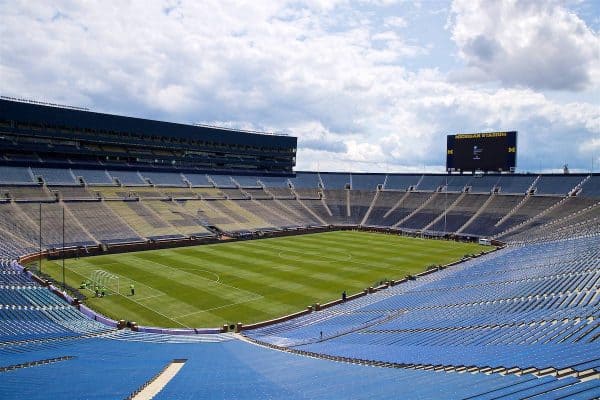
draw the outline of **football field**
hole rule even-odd
[[[118,278],[119,292],[97,299],[92,290],[81,290],[87,296],[86,305],[114,319],[136,321],[139,325],[170,327],[217,327],[227,323],[250,323],[262,321],[299,311],[317,302],[324,303],[339,298],[344,289],[349,296],[386,279],[397,279],[423,271],[430,264],[443,264],[460,259],[464,255],[491,249],[477,244],[403,237],[395,235],[353,231],[338,231],[323,233],[148,251],[69,259],[65,261],[66,284],[75,288],[98,271]],[[62,282],[62,265],[60,260],[43,262],[43,272]],[[135,286],[135,295],[130,295],[130,284]],[[115,286],[116,279],[112,279],[109,288]]]

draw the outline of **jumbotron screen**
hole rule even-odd
[[[449,171],[514,171],[516,166],[517,136],[517,131],[511,131],[507,132],[492,132],[465,134],[447,135],[447,156],[446,169]]]

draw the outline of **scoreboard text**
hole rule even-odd
[[[517,131],[509,131],[507,132],[488,132],[465,134],[447,135],[447,156],[446,169],[449,171],[514,171],[516,166],[517,138]]]

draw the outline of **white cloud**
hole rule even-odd
[[[185,122],[209,122],[232,127],[290,133],[299,137],[298,169],[325,169],[364,171],[443,170],[446,134],[484,129],[519,129],[520,165],[525,168],[538,168],[536,157],[543,156],[548,168],[554,167],[559,153],[574,169],[588,153],[579,147],[599,131],[600,121],[598,102],[552,100],[537,88],[475,86],[452,79],[435,65],[415,67],[410,64],[424,54],[443,60],[446,54],[433,54],[421,43],[404,41],[403,15],[391,15],[363,2],[356,8],[352,2],[253,2],[242,5],[215,0],[198,3],[119,2],[109,7],[104,3],[0,3],[3,22],[0,28],[0,78],[4,94],[90,107],[95,110]],[[488,72],[475,65],[480,77],[489,79]]]
[[[386,17],[384,20],[384,24],[386,27],[399,28],[403,28],[407,26],[408,25],[404,17],[398,16],[389,16],[391,17]]]
[[[461,56],[471,68],[475,69],[488,80],[497,80],[506,85],[517,85],[540,89],[581,90],[588,88],[595,82],[597,85],[600,51],[600,37],[576,15],[555,1],[509,1],[455,0],[452,5],[452,17],[448,25],[452,33],[452,38],[459,48]],[[471,75],[478,72],[470,71]]]

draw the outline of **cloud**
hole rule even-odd
[[[567,90],[583,90],[593,85],[600,67],[600,37],[581,19],[557,2],[516,1],[455,0],[452,4],[452,14],[448,26],[452,34],[452,38],[458,47],[460,56],[468,66],[481,72],[479,77],[492,81],[496,80],[510,86],[522,86],[538,89]],[[471,70],[471,77],[475,76]]]
[[[384,20],[384,24],[386,27],[399,28],[403,28],[407,26],[408,25],[404,17],[398,16],[389,16],[391,17],[386,17]]]
[[[0,2],[3,23],[0,28],[0,76],[3,94],[88,107],[93,110],[187,123],[203,122],[236,128],[280,132],[298,136],[298,168],[364,171],[444,171],[446,134],[491,129],[519,129],[519,165],[523,168],[538,168],[540,154],[547,169],[565,160],[573,168],[589,164],[588,151],[578,145],[598,136],[600,117],[597,96],[562,100],[531,84],[515,83],[487,84],[496,72],[487,65],[508,51],[504,36],[467,26],[468,11],[456,8],[452,31],[463,57],[475,60],[461,79],[441,67],[451,56],[452,49],[435,42],[431,48],[417,39],[432,29],[426,22],[404,26],[409,14],[394,15],[386,2],[315,1],[311,2],[252,2],[244,4],[216,0],[202,2],[157,2],[83,3],[60,1],[51,3]],[[530,23],[529,12],[521,20],[539,32],[538,25]],[[582,25],[581,35],[570,35],[588,40],[589,35]],[[554,83],[568,78],[551,76]],[[423,65],[423,60],[433,60],[433,65]],[[587,85],[596,78],[590,72]],[[540,6],[542,16],[550,12]],[[508,60],[508,68],[519,64]],[[576,21],[576,15],[564,21]]]

